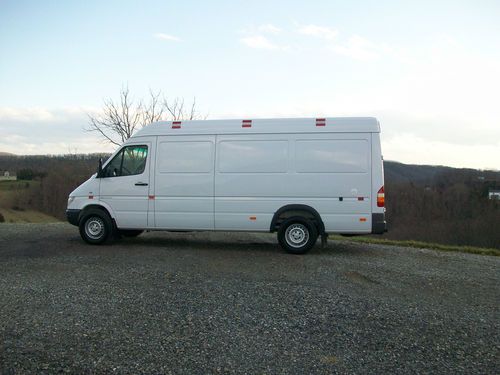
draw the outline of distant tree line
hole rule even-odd
[[[490,189],[497,189],[500,185],[500,172],[469,169],[460,169],[438,166],[423,166],[409,165],[393,162],[385,162],[386,178],[387,215],[389,226],[388,238],[399,239],[418,240],[449,244],[468,245],[500,248],[500,202],[488,199],[488,193]]]
[[[38,178],[42,179],[47,176],[47,172],[34,171],[33,169],[29,168],[22,168],[24,169],[20,169],[17,173],[17,179],[20,180],[28,180],[26,181],[32,180]]]
[[[108,158],[108,154],[93,154],[87,155],[77,154],[69,155],[39,156],[0,156],[0,170],[17,171],[18,179],[31,180],[36,182],[20,188],[14,202],[11,203],[12,207],[37,210],[60,219],[64,221],[68,194],[95,172],[100,157]]]
[[[385,184],[387,215],[389,230],[384,236],[388,238],[418,240],[450,244],[467,245],[500,248],[500,200],[488,200],[488,189],[500,187],[500,172],[425,166],[414,166],[391,162],[385,162],[386,179]],[[0,170],[18,171],[29,170],[26,175],[38,183],[31,183],[28,189],[20,191],[13,205],[27,209],[35,209],[64,220],[67,198],[70,192],[96,171],[99,157],[107,158],[107,154],[75,155],[58,156],[0,156]]]

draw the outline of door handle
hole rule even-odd
[[[135,186],[148,186],[148,183],[142,182],[139,182],[135,183]]]

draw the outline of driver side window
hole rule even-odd
[[[114,177],[134,175],[142,174],[144,172],[147,158],[148,147],[144,145],[125,146],[111,161],[104,169],[103,173],[104,177]]]

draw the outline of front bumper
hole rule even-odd
[[[387,232],[387,224],[385,218],[385,213],[372,213],[372,234],[382,234],[386,232]]]
[[[67,221],[71,224],[77,226],[79,225],[79,217],[81,210],[79,209],[67,209],[66,212]]]

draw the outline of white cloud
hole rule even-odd
[[[256,36],[252,36],[241,38],[240,41],[247,46],[251,48],[272,50],[280,48],[279,47],[271,42],[265,37],[261,35],[254,35]]]
[[[336,39],[338,35],[338,31],[332,28],[321,26],[311,24],[311,25],[302,26],[297,30],[301,34],[311,36],[328,40],[332,40]]]
[[[86,113],[98,111],[98,109],[90,107],[67,107],[49,110],[49,109],[41,107],[26,107],[22,108],[16,107],[0,107],[0,123],[15,123],[38,122],[45,122],[56,123],[68,121],[73,118],[86,117]]]
[[[473,145],[450,144],[450,143],[426,139],[410,134],[404,133],[385,139],[382,135],[382,149],[385,160],[394,160],[405,163],[435,165],[437,164],[455,167],[466,167],[480,169],[499,169],[498,158],[500,151],[500,141],[495,144]]]
[[[382,54],[390,52],[392,49],[386,45],[382,44],[378,44],[358,35],[352,35],[346,40],[339,40],[339,33],[336,29],[329,27],[311,24],[304,26],[298,26],[297,32],[301,34],[321,39],[326,42],[326,48],[338,54],[358,60],[373,60],[379,58]]]
[[[500,116],[500,107],[498,103],[498,88],[500,84],[500,58],[491,55],[483,56],[474,53],[471,49],[445,38],[438,38],[430,45],[409,51],[411,62],[405,66],[407,73],[385,87],[380,94],[385,97],[386,109],[390,107],[401,112],[436,119],[435,123],[439,122],[442,129],[447,129],[449,138],[453,139],[458,134],[468,135],[469,140],[475,140],[481,137],[488,140],[500,137],[500,128],[497,123]],[[437,132],[433,130],[429,132],[434,138]]]
[[[54,121],[56,117],[53,113],[44,108],[36,107],[24,108],[0,107],[0,120],[7,120],[23,122],[34,121]]]
[[[18,155],[59,155],[73,153],[81,153],[85,154],[90,153],[106,152],[109,153],[113,152],[116,147],[112,147],[108,145],[102,145],[96,137],[80,137],[80,139],[76,142],[66,139],[61,139],[60,141],[52,142],[36,141],[29,142],[29,140],[23,142],[17,141],[13,143],[8,140],[4,141],[0,141],[0,151],[11,153]]]
[[[97,134],[85,132],[84,128],[88,123],[87,113],[98,111],[91,108],[64,108],[60,109],[34,108],[18,108],[0,107],[0,128],[2,132],[0,139],[0,151],[9,152],[20,155],[27,154],[63,154],[74,151],[83,153],[96,152],[109,152],[114,148],[102,143]]]
[[[379,45],[374,43],[367,39],[357,35],[352,35],[346,42],[342,44],[334,44],[328,47],[336,53],[342,55],[358,60],[372,60],[376,59],[380,57],[382,53],[389,52],[390,48],[385,45]]]
[[[153,38],[154,37],[161,40],[178,42],[182,40],[180,38],[169,34],[161,33],[160,33],[153,34]]]
[[[281,32],[283,30],[279,28],[272,24],[266,24],[258,27],[258,30],[261,32],[273,34],[277,34]]]

